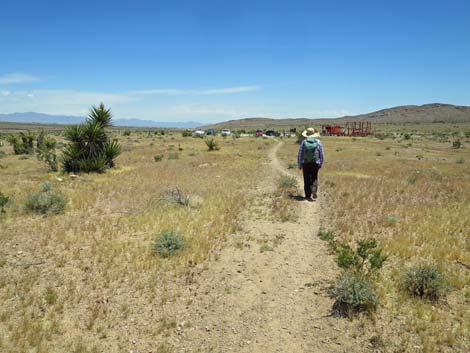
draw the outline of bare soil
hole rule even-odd
[[[289,174],[278,160],[276,153],[283,143],[279,143],[273,147],[269,155],[269,167],[271,171],[256,192],[258,202],[247,210],[241,225],[241,230],[230,238],[227,246],[220,250],[215,260],[209,262],[194,282],[188,285],[187,290],[179,299],[175,315],[178,319],[177,334],[172,343],[176,352],[359,352],[374,351],[367,334],[352,320],[331,316],[333,302],[327,291],[334,284],[337,269],[332,257],[318,235],[322,199],[316,202],[297,201],[299,217],[296,222],[281,222],[270,215],[270,201],[280,173]],[[289,173],[299,179],[301,186],[300,173]]]

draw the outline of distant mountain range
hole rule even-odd
[[[307,118],[289,119],[279,119],[259,117],[231,120],[209,125],[204,125],[200,123],[191,121],[183,122],[161,122],[149,120],[131,119],[113,119],[114,126],[133,127],[172,128],[193,128],[200,127],[205,129],[210,128],[220,129],[224,128],[235,129],[264,129],[268,128],[285,129],[292,127],[301,127],[309,125],[334,124],[343,124],[348,121],[357,121],[359,120],[370,121],[374,123],[399,123],[470,122],[470,106],[459,106],[447,104],[434,103],[419,106],[413,105],[401,106],[385,109],[370,113],[353,116],[347,116],[338,118],[322,119],[311,119]],[[19,123],[32,123],[65,125],[82,123],[87,118],[76,116],[53,115],[31,112],[24,113],[0,114],[0,121]]]
[[[0,121],[19,123],[29,123],[52,124],[66,125],[73,124],[79,124],[85,121],[86,117],[75,116],[53,115],[31,112],[26,112],[22,113],[0,114]],[[201,125],[201,123],[189,121],[185,122],[161,122],[149,120],[131,119],[113,119],[113,125],[127,127],[144,127],[167,128],[193,128]]]
[[[234,129],[246,129],[250,130],[257,129],[267,129],[271,128],[284,129],[291,127],[315,126],[325,124],[343,124],[348,121],[370,121],[374,123],[424,123],[443,122],[447,123],[456,122],[470,122],[470,106],[458,106],[447,104],[434,103],[418,106],[413,105],[401,106],[385,109],[370,113],[360,115],[326,119],[310,119],[306,118],[290,119],[276,119],[260,117],[232,120],[209,125],[201,126],[201,128],[210,128],[221,129],[225,128]]]

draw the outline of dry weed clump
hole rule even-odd
[[[470,313],[467,309],[470,296],[470,252],[468,245],[470,202],[470,164],[454,162],[466,156],[465,148],[454,149],[449,142],[439,142],[430,126],[415,127],[427,131],[428,135],[420,139],[398,137],[381,140],[373,138],[321,137],[327,158],[325,164],[319,174],[319,190],[325,221],[334,226],[341,242],[353,243],[360,239],[374,236],[390,256],[378,285],[378,293],[382,304],[376,315],[377,319],[369,324],[391,341],[390,351],[465,352],[469,350]],[[405,294],[401,284],[404,273],[415,263],[434,263],[452,290],[444,301],[430,303]],[[280,154],[286,166],[297,153],[298,146],[293,142],[285,144]],[[416,155],[425,155],[424,159],[418,160]],[[396,152],[405,143],[407,148]],[[376,151],[381,151],[382,156],[377,156]]]
[[[31,351],[40,352],[155,351],[166,338],[158,331],[160,319],[167,315],[178,293],[184,290],[185,274],[209,257],[213,248],[222,245],[223,239],[238,228],[238,216],[249,204],[252,189],[267,171],[259,167],[259,159],[265,160],[267,151],[256,148],[263,143],[253,138],[236,139],[216,153],[206,153],[207,147],[200,139],[189,139],[166,131],[164,139],[155,139],[153,147],[148,144],[154,138],[133,130],[132,135],[139,142],[123,141],[123,151],[117,159],[117,167],[100,174],[61,175],[49,173],[41,162],[34,159],[18,160],[11,146],[1,146],[7,152],[2,161],[9,168],[2,170],[2,192],[10,197],[7,212],[0,218],[0,351],[11,353]],[[51,182],[68,200],[66,214],[49,217],[40,217],[22,212],[21,203],[43,182]],[[175,256],[162,259],[153,252],[154,236],[169,229],[184,235],[186,247]],[[176,185],[192,198],[189,208],[176,203],[160,202],[160,197]],[[179,145],[186,151],[195,151],[193,157],[181,152],[178,160],[164,159],[157,163],[152,159],[155,155],[167,150],[168,144]],[[244,158],[235,157],[239,151]],[[59,135],[56,140],[63,142]]]

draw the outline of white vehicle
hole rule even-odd
[[[195,132],[194,130],[194,135],[199,136],[203,136],[205,135],[205,131],[203,130],[196,130]]]
[[[222,129],[221,134],[223,136],[230,136],[231,134],[231,133],[230,129]]]

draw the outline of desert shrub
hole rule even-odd
[[[43,192],[47,192],[52,190],[52,184],[50,182],[46,182],[42,184],[41,183],[41,188]]]
[[[175,160],[179,159],[179,154],[175,152],[172,152],[168,154],[168,160]]]
[[[12,134],[7,137],[8,143],[13,147],[15,155],[30,154],[34,154],[34,145],[35,135],[29,132],[27,133],[20,132],[18,135]]]
[[[159,155],[155,155],[154,158],[155,162],[159,162],[163,160],[164,156],[163,154],[157,154]]]
[[[58,171],[58,167],[57,156],[55,150],[57,144],[55,139],[51,137],[45,137],[42,131],[37,138],[37,156],[38,160],[44,161],[49,167],[54,172]]]
[[[322,227],[320,227],[318,235],[319,236],[321,240],[329,242],[334,240],[335,238],[335,236],[333,232]]]
[[[404,137],[405,140],[410,140],[411,139],[411,135],[407,133],[405,133],[403,137]]]
[[[460,159],[456,160],[456,163],[459,164],[464,164],[464,158],[458,158]]]
[[[297,187],[298,186],[298,182],[296,178],[291,176],[283,175],[282,175],[279,180],[278,183],[279,188],[284,189],[292,189]]]
[[[368,280],[352,272],[346,271],[340,275],[335,285],[330,292],[335,301],[333,309],[335,313],[340,315],[357,313],[360,312],[371,312],[375,310],[379,303],[379,299],[372,283]]]
[[[60,193],[51,191],[50,184],[46,183],[42,185],[42,191],[29,194],[26,199],[24,206],[25,210],[39,214],[58,214],[63,212],[65,208],[67,201],[65,197]]]
[[[411,295],[435,300],[447,293],[448,287],[444,278],[435,266],[431,265],[418,265],[411,268],[404,273],[402,281],[403,286],[407,292]]]
[[[9,197],[5,195],[1,192],[0,193],[0,213],[5,213],[5,212],[4,208],[9,201]]]
[[[211,138],[204,139],[209,151],[214,151],[219,149],[218,143],[212,138]]]
[[[190,196],[182,191],[179,187],[175,187],[166,191],[162,194],[161,200],[170,203],[175,203],[181,205],[187,206],[189,205],[191,200]]]
[[[383,250],[377,246],[377,243],[375,239],[369,239],[367,240],[360,240],[356,242],[356,249],[351,248],[348,244],[339,244],[336,249],[337,255],[336,261],[339,267],[352,272],[360,276],[368,277],[376,274],[378,270],[382,268],[388,256],[383,254]]]
[[[56,303],[58,295],[57,294],[54,290],[54,289],[49,287],[49,288],[46,289],[45,295],[45,299],[47,303],[47,304],[52,305]]]
[[[458,139],[453,141],[452,146],[454,149],[458,149],[462,147],[462,144],[460,140]]]
[[[410,175],[407,179],[407,181],[409,184],[413,184],[412,185],[416,183],[418,179],[418,176],[416,174],[412,174],[414,175]]]
[[[124,137],[125,136],[130,136],[131,135],[131,131],[130,130],[126,130],[122,133]]]
[[[186,130],[182,131],[182,137],[191,137],[193,134],[191,130]]]
[[[328,247],[329,247],[331,251],[335,252],[337,248],[337,245],[336,236],[333,231],[320,227],[318,234],[319,238],[324,241],[328,243]]]
[[[291,162],[289,163],[287,168],[289,169],[293,169],[297,167],[297,163],[293,162]]]
[[[386,221],[386,225],[390,227],[392,227],[396,225],[397,221],[397,217],[394,215],[388,215],[385,220]]]
[[[63,167],[66,172],[72,172],[76,173],[81,172],[103,172],[106,168],[110,168],[114,167],[114,160],[121,152],[121,147],[117,140],[110,140],[105,131],[106,128],[111,126],[112,115],[110,109],[106,109],[102,102],[98,107],[92,107],[89,113],[87,123],[80,125],[75,125],[68,128],[64,131],[65,139],[70,142],[65,147],[63,152],[62,161]]]
[[[7,154],[3,151],[0,151],[0,159],[5,157],[6,155]]]
[[[181,234],[175,231],[171,230],[167,230],[157,235],[154,240],[154,250],[155,254],[161,257],[166,258],[170,257],[175,253],[181,250],[185,247],[185,241]]]

